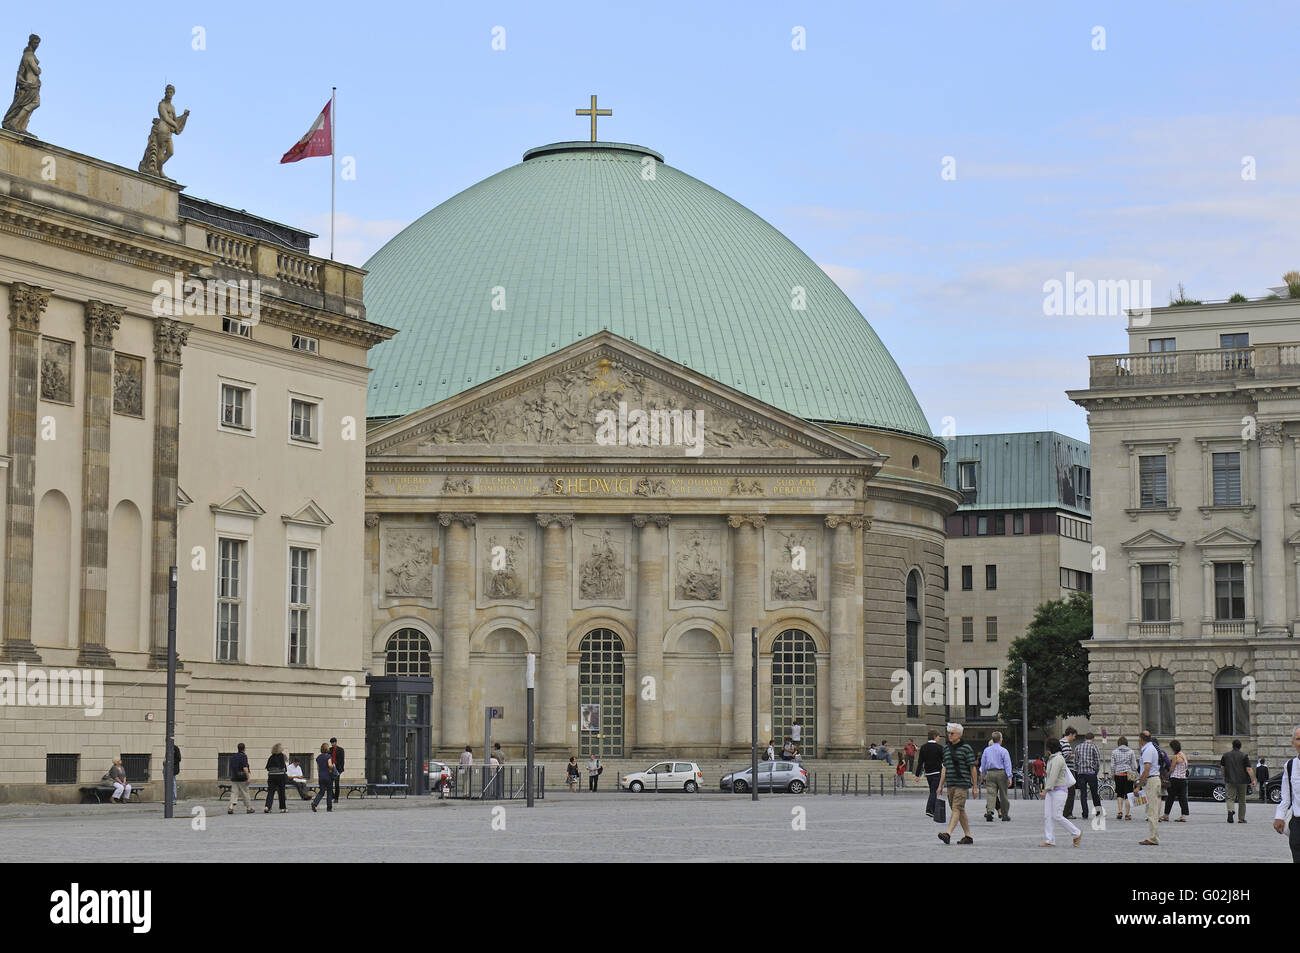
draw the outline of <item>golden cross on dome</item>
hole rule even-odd
[[[602,116],[612,116],[612,110],[608,109],[597,109],[597,97],[594,93],[591,97],[590,109],[575,109],[575,115],[580,116],[591,116],[591,142],[597,141],[597,117]]]

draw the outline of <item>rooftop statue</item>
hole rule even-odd
[[[3,119],[3,129],[27,135],[27,126],[32,113],[40,105],[39,92],[41,83],[40,78],[40,67],[35,52],[40,42],[40,36],[32,34],[22,55],[16,77],[14,99]]]
[[[172,137],[183,132],[190,110],[186,109],[178,118],[171,101],[175,91],[173,85],[167,85],[164,97],[158,104],[158,118],[154,119],[145,152],[138,168],[140,172],[166,179],[162,171],[163,165],[174,153]]]

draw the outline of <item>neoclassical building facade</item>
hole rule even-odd
[[[1267,299],[1160,308],[1131,317],[1128,354],[1092,356],[1089,389],[1068,392],[1089,414],[1094,492],[1094,636],[1089,648],[1093,725],[1115,734],[1149,726],[1162,739],[1178,738],[1194,758],[1216,757],[1239,737],[1249,753],[1275,759],[1289,754],[1291,732],[1300,717],[1294,694],[1300,678],[1300,509],[1300,343],[1300,302],[1276,296]]]

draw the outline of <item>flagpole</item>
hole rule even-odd
[[[331,98],[331,223],[330,246],[330,259],[334,260],[335,218],[335,142],[337,133],[336,110],[335,102],[336,94],[336,87],[332,87]]]

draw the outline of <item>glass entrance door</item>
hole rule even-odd
[[[379,783],[406,783],[411,794],[425,794],[428,789],[425,763],[432,755],[431,730],[432,680],[427,678],[403,677],[370,678],[370,694],[367,702],[366,757],[367,781]]]

